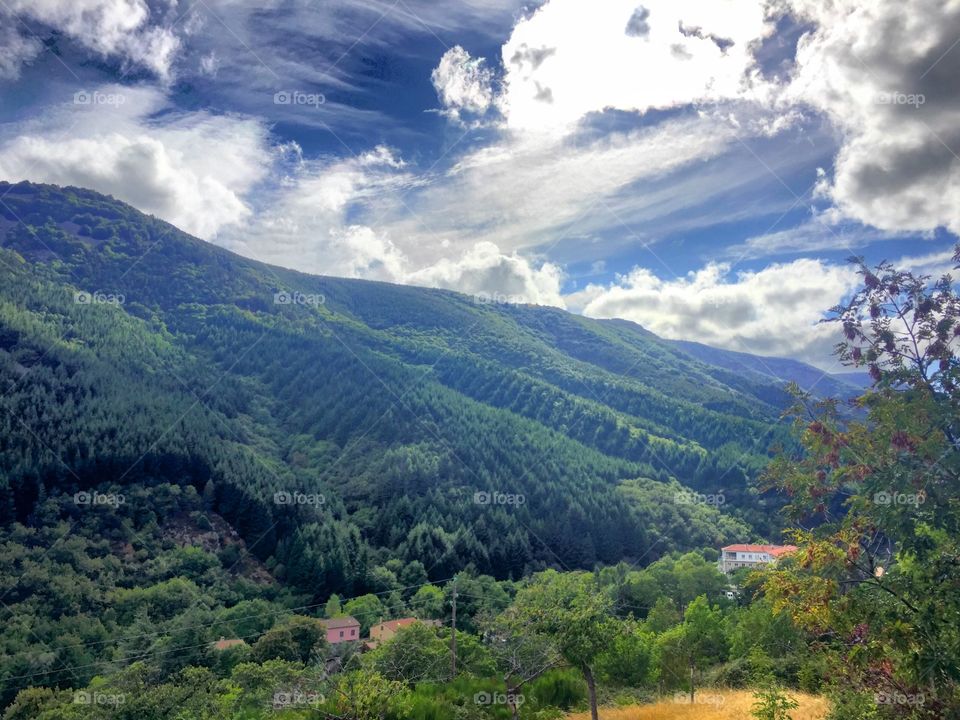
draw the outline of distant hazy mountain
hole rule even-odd
[[[808,364],[794,360],[774,357],[766,357],[716,348],[695,342],[685,341],[670,341],[677,347],[700,361],[738,373],[747,373],[759,380],[764,379],[773,381],[782,385],[791,382],[796,382],[799,387],[818,396],[835,397],[846,399],[859,395],[871,382],[868,374],[864,372],[830,374]]]

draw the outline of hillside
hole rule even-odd
[[[362,591],[371,569],[389,559],[422,564],[430,577],[443,577],[471,563],[481,572],[509,578],[543,566],[584,567],[633,558],[654,559],[668,551],[776,534],[775,517],[747,485],[782,430],[775,425],[784,393],[775,384],[704,364],[671,344],[628,324],[594,321],[552,308],[482,304],[457,293],[301,274],[238,257],[91,190],[25,184],[1,185],[4,234],[0,254],[0,373],[3,389],[0,464],[6,482],[3,521],[29,519],[38,498],[85,489],[172,482],[207,491],[216,510],[233,525],[260,558],[276,565],[280,576],[313,593]],[[725,497],[721,506],[675,501],[681,486]]]
[[[773,357],[762,357],[745,353],[715,348],[700,343],[688,341],[673,341],[675,345],[688,354],[706,363],[752,378],[756,381],[795,382],[803,390],[822,397],[852,398],[862,393],[863,389],[870,386],[871,382],[868,374],[860,372],[831,374],[812,366],[795,360]]]

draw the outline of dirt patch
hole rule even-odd
[[[171,517],[162,528],[163,535],[182,547],[191,546],[200,548],[209,553],[216,555],[232,547],[236,548],[238,560],[231,570],[233,574],[242,576],[260,584],[273,584],[275,580],[263,564],[254,556],[247,552],[245,542],[223,517],[213,512],[208,512],[201,515],[209,522],[209,527],[200,527],[205,523],[199,518],[195,519],[191,514],[183,513]]]

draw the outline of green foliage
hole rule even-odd
[[[867,417],[848,421],[838,415],[835,403],[815,403],[798,393],[796,429],[804,450],[802,455],[785,454],[777,458],[766,474],[768,484],[793,496],[787,510],[801,528],[793,532],[801,547],[792,560],[765,577],[764,589],[775,609],[789,612],[798,626],[824,637],[820,653],[828,665],[828,675],[846,686],[841,696],[857,707],[861,696],[895,695],[906,699],[881,709],[882,714],[907,714],[919,718],[938,718],[960,713],[960,631],[954,619],[960,611],[960,507],[955,500],[960,479],[960,366],[955,343],[960,325],[960,300],[949,277],[936,282],[899,271],[887,264],[871,269],[858,262],[864,286],[845,305],[834,309],[835,318],[843,327],[845,341],[837,348],[842,361],[868,367],[876,385],[859,401]],[[811,515],[819,521],[810,529]]]
[[[620,632],[610,638],[608,648],[598,659],[597,668],[602,679],[610,684],[636,688],[650,687],[653,681],[654,659],[654,636],[640,627],[628,623],[623,626]]]
[[[755,694],[755,701],[751,709],[751,716],[757,720],[790,720],[790,711],[798,707],[799,703],[777,686],[770,686],[759,690]]]
[[[419,619],[439,619],[445,616],[445,603],[443,591],[438,587],[434,585],[424,585],[417,590],[411,599],[410,604],[411,609]]]
[[[4,217],[12,222],[0,241],[0,573],[9,620],[0,629],[0,681],[8,718],[81,718],[91,713],[73,691],[126,699],[92,708],[111,718],[274,718],[276,698],[298,698],[283,716],[303,719],[323,713],[354,720],[465,717],[479,710],[463,692],[522,687],[530,716],[546,718],[587,698],[596,706],[596,685],[650,685],[671,663],[722,664],[731,643],[741,653],[751,632],[768,653],[800,645],[780,619],[733,610],[713,556],[688,550],[776,532],[778,498],[751,489],[771,441],[789,442],[778,423],[778,390],[707,366],[629,323],[594,321],[547,308],[482,305],[455,293],[308,276],[240,258],[90,191],[4,183]],[[457,587],[458,677],[450,678],[450,629],[415,625],[363,658],[354,643],[328,647],[317,615],[354,614],[365,633],[374,621],[409,614],[447,622]],[[676,500],[684,492],[723,493],[728,502],[715,507]],[[280,291],[324,297],[320,303],[275,303]],[[943,545],[936,524],[916,527],[918,542]],[[643,558],[648,568],[617,566],[624,558]],[[902,574],[923,574],[902,557]],[[508,712],[496,706],[479,711],[489,717]],[[220,638],[238,642],[223,650],[212,644]],[[348,670],[327,677],[339,658]],[[541,572],[552,566],[592,572]]]
[[[420,682],[439,682],[450,678],[451,670],[450,648],[449,643],[440,638],[434,629],[423,624],[417,623],[406,628],[401,628],[391,640],[382,644],[364,658],[365,664],[387,679],[405,683],[412,686]]]
[[[347,601],[344,605],[343,610],[344,614],[351,616],[359,621],[361,628],[361,635],[366,636],[369,632],[370,627],[384,619],[389,619],[386,609],[378,596],[371,594],[367,594]]]
[[[665,502],[682,484],[702,492],[724,490],[731,508],[764,532],[771,514],[746,493],[772,436],[777,407],[743,395],[750,383],[724,387],[708,367],[631,325],[595,322],[545,308],[486,306],[452,293],[306,276],[234,256],[96,193],[25,184],[4,185],[6,212],[25,221],[6,232],[0,267],[0,379],[4,387],[0,465],[7,483],[4,513],[24,519],[44,492],[86,490],[101,478],[121,479],[126,486],[160,477],[202,492],[202,509],[225,516],[261,560],[272,560],[285,579],[316,595],[355,594],[443,579],[472,564],[479,573],[514,578],[557,563],[582,569],[632,556],[710,544],[749,532],[748,524],[716,509]],[[526,502],[509,506],[473,502],[476,492],[512,493]],[[321,504],[274,503],[276,493],[322,494]],[[274,303],[281,290],[323,298],[322,304]],[[77,291],[124,297],[123,303],[74,302]],[[390,578],[368,559],[403,561]]]

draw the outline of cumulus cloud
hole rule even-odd
[[[37,44],[26,27],[20,29],[25,21],[36,23],[62,34],[102,57],[116,57],[126,62],[149,69],[161,78],[168,79],[175,54],[181,42],[172,30],[157,23],[158,19],[144,0],[8,0],[0,5],[0,19],[16,29],[5,33],[0,67],[8,77],[16,77],[21,64],[34,58],[37,53]]]
[[[826,3],[815,0],[791,0],[786,7],[815,28],[799,42],[794,79],[784,99],[804,103],[828,115],[843,132],[843,143],[837,155],[832,175],[819,188],[845,215],[885,230],[926,230],[941,226],[960,233],[960,159],[960,96],[956,91],[956,79],[960,74],[960,52],[955,46],[960,30],[960,5],[933,0],[876,0],[870,3],[848,0]]]
[[[565,307],[560,292],[563,275],[561,269],[553,263],[545,262],[536,267],[527,259],[516,253],[509,255],[503,254],[494,243],[480,242],[457,260],[442,259],[432,266],[407,274],[406,281],[413,284],[450,289],[493,301],[514,302]]]
[[[470,246],[448,242],[438,243],[436,253],[415,253],[421,237],[413,232],[397,232],[396,215],[405,215],[413,226],[422,228],[424,220],[405,204],[403,193],[421,182],[391,148],[381,146],[354,158],[328,161],[303,159],[295,147],[288,154],[288,179],[272,191],[251,222],[225,229],[216,242],[257,259],[313,273],[378,280],[440,288],[512,301],[563,306],[560,290],[562,274],[558,266],[548,262],[538,263],[519,254],[504,252],[492,242],[480,242]],[[390,207],[390,219],[384,217],[383,210]]]
[[[739,99],[758,94],[764,84],[753,59],[754,46],[774,31],[762,2],[735,0],[646,0],[639,7],[636,0],[611,0],[601,3],[585,3],[578,0],[551,0],[530,17],[519,22],[501,52],[505,74],[502,104],[509,128],[535,131],[568,132],[586,114],[611,109],[644,112],[651,109],[666,109],[697,103]]]
[[[485,66],[484,58],[472,58],[468,52],[458,45],[447,51],[442,57],[437,67],[432,71],[431,80],[442,104],[444,114],[457,121],[462,121],[465,116],[482,117],[492,106],[494,101],[493,72]]]
[[[835,326],[818,324],[826,308],[838,302],[857,285],[857,276],[851,268],[830,265],[815,259],[801,259],[787,264],[774,264],[758,271],[736,273],[732,278],[730,265],[712,263],[697,271],[673,280],[662,280],[646,268],[638,267],[615,283],[605,286],[591,285],[581,292],[566,297],[567,303],[591,317],[629,319],[666,338],[689,339],[732,350],[771,356],[789,356],[823,366],[837,340]]]
[[[397,281],[405,272],[406,260],[386,231],[374,229],[362,219],[375,205],[416,179],[403,171],[404,163],[390,148],[379,146],[359,156],[342,159],[305,159],[296,145],[282,148],[281,170],[284,180],[259,192],[255,218],[242,225],[225,228],[216,242],[250,257],[312,273]]]
[[[167,109],[164,96],[155,90],[110,86],[83,94],[86,104],[70,103],[49,111],[45,120],[6,129],[0,137],[0,177],[15,181],[23,179],[66,185],[78,185],[107,193],[165,219],[200,237],[211,238],[224,226],[249,218],[251,211],[244,197],[266,174],[272,161],[263,126],[255,120],[201,113],[181,114],[161,111]]]

